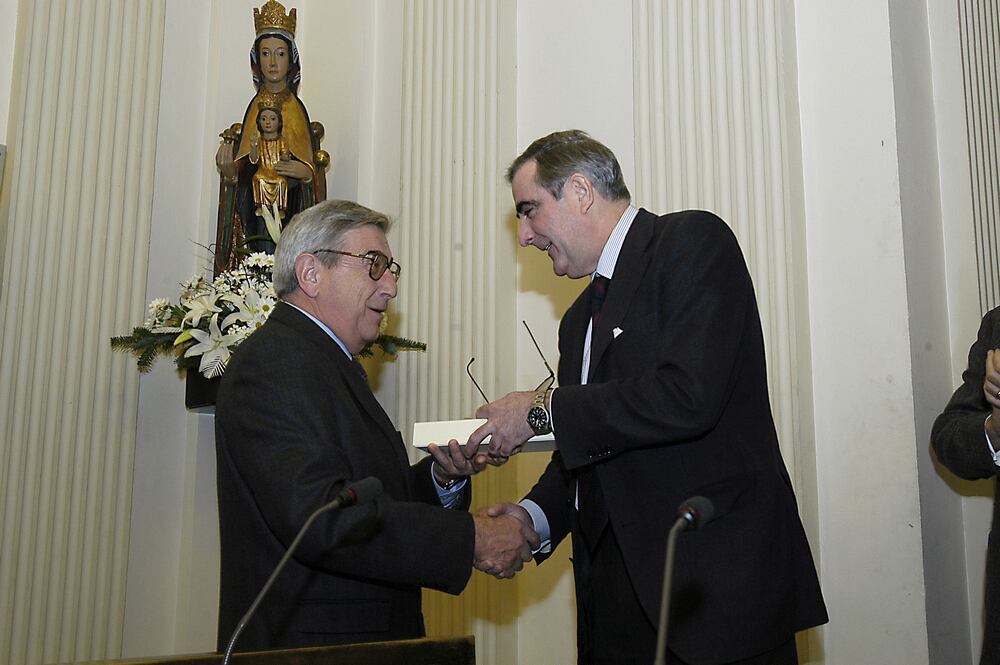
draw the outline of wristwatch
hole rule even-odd
[[[545,407],[545,400],[548,390],[543,390],[536,393],[534,399],[533,404],[529,410],[527,416],[527,422],[535,435],[542,435],[550,433],[552,431],[550,419],[548,412]]]
[[[452,478],[443,482],[441,482],[433,472],[433,467],[432,469],[432,476],[436,484],[443,490],[449,490],[458,482],[459,478]],[[436,462],[434,464],[436,467]]]

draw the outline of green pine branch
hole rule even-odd
[[[378,347],[384,354],[395,357],[401,351],[426,351],[426,344],[421,342],[402,337],[382,334],[376,340],[368,344],[358,355],[362,357],[371,357],[373,354],[373,348]]]
[[[176,333],[155,333],[144,327],[135,327],[130,335],[112,337],[110,341],[112,349],[127,351],[137,358],[137,368],[140,373],[145,373],[149,371],[158,357],[171,355],[177,352],[177,348],[173,346],[173,342],[176,337]]]

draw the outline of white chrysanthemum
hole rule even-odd
[[[171,306],[169,300],[162,298],[156,298],[149,303],[147,309],[147,316],[142,326],[148,329],[162,325],[171,314]]]
[[[273,289],[271,289],[271,294],[263,293],[260,297],[260,310],[263,317],[261,323],[268,318],[273,311],[276,304],[276,298],[273,294]]]
[[[149,304],[149,311],[153,313],[170,307],[170,301],[165,298],[154,298]]]
[[[273,257],[263,252],[253,252],[245,260],[245,265],[252,267],[267,267],[273,265]]]
[[[205,279],[200,275],[193,275],[185,281],[181,283],[181,296],[183,297],[187,294],[192,294],[205,286]]]
[[[256,330],[256,326],[240,324],[234,327],[227,332],[237,337],[240,344],[252,333]]]

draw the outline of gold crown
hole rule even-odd
[[[253,8],[255,30],[257,35],[268,29],[278,29],[286,31],[294,37],[296,25],[296,9],[292,8],[286,16],[284,6],[275,0],[269,0],[259,9]]]
[[[284,90],[276,93],[263,89],[259,92],[257,97],[258,103],[258,110],[262,110],[266,107],[280,112],[282,106],[291,93],[286,87]]]
[[[268,97],[266,98],[262,98],[258,103],[258,113],[268,110],[273,111],[280,115],[281,111],[281,105],[279,99],[272,97]]]

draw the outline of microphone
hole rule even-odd
[[[714,507],[710,500],[702,496],[694,496],[682,502],[678,509],[675,521],[669,533],[666,552],[663,584],[661,598],[660,615],[654,665],[665,665],[665,654],[669,612],[669,604],[673,564],[677,537],[685,530],[694,530],[707,524],[714,518]]]
[[[371,502],[382,493],[383,487],[381,481],[372,475],[361,480],[347,485],[338,494],[334,500],[322,506],[312,513],[303,525],[247,611],[240,620],[227,646],[222,664],[228,665],[234,647],[237,639],[260,603],[291,556],[312,523],[321,514],[330,510],[359,505]]]

